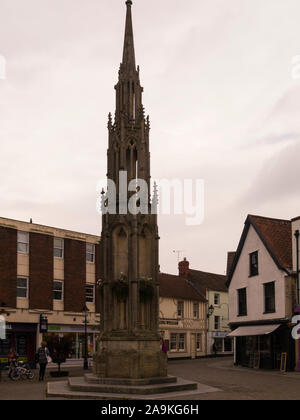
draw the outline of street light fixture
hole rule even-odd
[[[208,309],[207,318],[208,318],[213,314],[214,310],[214,306],[212,304]]]
[[[88,325],[87,316],[87,312],[89,312],[89,308],[88,310],[86,303],[83,308],[84,316],[85,317],[83,323],[84,321],[85,329],[85,347],[84,364],[84,370],[88,370],[88,355],[87,330],[87,323]]]

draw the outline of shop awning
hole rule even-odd
[[[236,337],[251,336],[255,336],[268,335],[272,333],[277,329],[280,327],[280,323],[275,325],[267,325],[249,326],[245,326],[239,327],[235,330],[228,334],[228,337]]]

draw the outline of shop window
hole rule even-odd
[[[193,316],[195,319],[199,319],[199,303],[194,303],[193,306]]]
[[[219,330],[220,328],[220,316],[215,316],[214,319],[214,328],[215,330]]]
[[[174,351],[184,351],[186,346],[186,334],[184,333],[176,334],[178,333],[171,333],[170,338],[171,338],[170,343],[170,349]]]
[[[94,303],[94,285],[91,284],[87,284],[86,287],[86,302],[90,303]]]
[[[64,240],[59,238],[54,238],[54,257],[57,258],[63,259],[64,257]]]
[[[182,301],[178,301],[177,306],[177,312],[178,318],[184,318],[184,302]]]
[[[223,352],[223,339],[221,338],[215,338],[215,340],[214,341],[216,346],[217,352]]]
[[[253,253],[252,252],[249,256],[250,260],[250,276],[257,276],[259,274],[258,267],[258,251],[257,251]]]
[[[232,352],[232,339],[230,338],[225,338],[224,341],[224,351],[227,352]]]
[[[275,282],[271,282],[271,283],[264,284],[264,289],[265,307],[265,313],[274,313],[275,311]]]
[[[87,243],[86,246],[86,261],[91,263],[95,263],[95,244],[91,244]]]
[[[53,299],[57,301],[62,301],[63,299],[63,282],[61,281],[54,281],[53,288]]]
[[[184,351],[185,349],[185,340],[186,334],[179,334],[179,350]]]
[[[28,232],[24,232],[18,231],[18,237],[17,235],[18,245],[18,253],[28,254],[29,252],[29,234]]]
[[[220,304],[220,294],[214,294],[214,305],[219,306]]]
[[[17,298],[19,298],[28,299],[28,278],[23,277],[19,277],[18,279],[17,277]]]
[[[171,333],[170,340],[170,350],[177,350],[177,334]]]
[[[246,288],[244,288],[238,290],[238,316],[247,316],[247,292]]]
[[[197,351],[202,351],[202,334],[197,333],[199,334],[196,335],[196,341]]]

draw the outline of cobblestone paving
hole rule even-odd
[[[292,373],[282,374],[278,372],[247,369],[233,366],[233,362],[231,358],[209,359],[174,361],[169,362],[169,373],[179,377],[221,389],[221,392],[196,395],[187,399],[200,400],[257,400],[261,399],[268,400],[300,400],[300,373]],[[2,381],[0,384],[0,400],[45,400],[46,381],[58,380],[49,378],[49,373],[44,383],[37,382],[37,379],[30,381],[11,382],[7,377],[7,373],[3,373]],[[83,376],[83,370],[78,368],[69,368],[70,376]]]

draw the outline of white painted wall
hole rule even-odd
[[[292,233],[293,251],[293,270],[296,271],[296,240],[294,235],[296,230],[299,230],[300,232],[300,219],[292,222]],[[300,239],[299,242],[300,244]]]
[[[261,320],[281,318],[285,318],[286,313],[285,294],[285,279],[286,273],[278,268],[254,229],[251,225],[238,263],[230,285],[229,292],[230,322],[234,323]],[[264,290],[263,283],[275,281],[275,290],[276,312],[272,314],[264,314]],[[244,317],[238,317],[238,291],[236,290],[247,287],[247,309],[248,315]],[[249,277],[249,254],[258,250],[259,275],[254,277]]]

